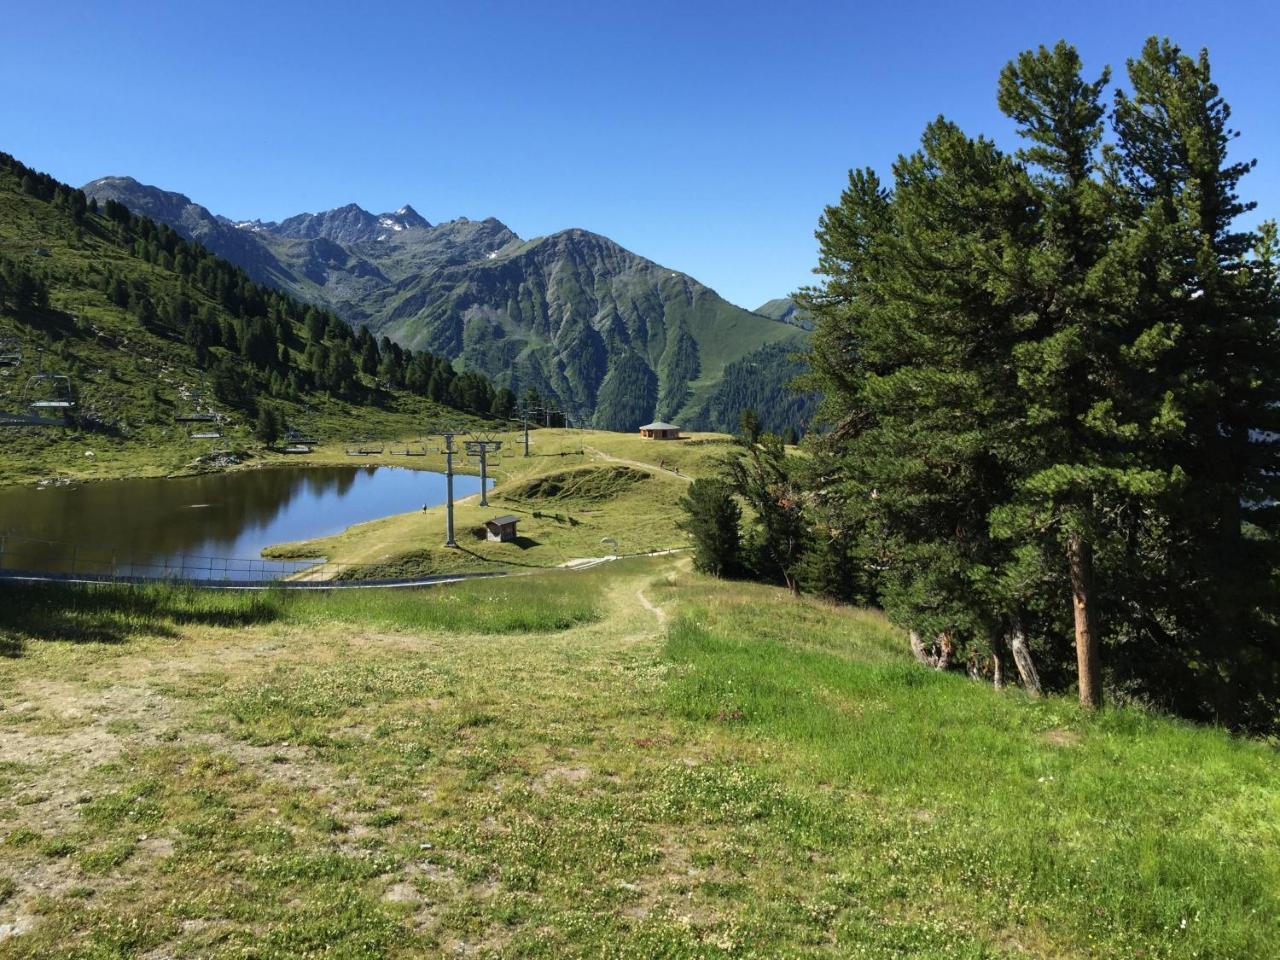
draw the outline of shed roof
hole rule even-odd
[[[668,423],[660,421],[658,421],[642,426],[638,429],[645,430],[680,430],[678,426]]]
[[[504,515],[485,521],[486,524],[503,525],[513,524],[517,522],[519,518],[514,515]]]

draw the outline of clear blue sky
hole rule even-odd
[[[808,281],[815,258],[813,231],[823,205],[836,199],[851,165],[886,168],[898,153],[912,148],[924,124],[938,113],[1013,145],[994,103],[998,69],[1019,50],[1065,37],[1080,48],[1091,71],[1109,63],[1119,71],[1149,33],[1167,34],[1186,48],[1210,47],[1217,78],[1234,110],[1240,154],[1261,160],[1245,192],[1262,204],[1258,216],[1280,216],[1280,3],[1124,0],[921,2],[580,2],[326,3],[69,3],[5,4],[0,72],[0,148],[71,183],[119,173],[184,193],[225,216],[270,219],[356,202],[377,213],[410,202],[428,219],[497,216],[526,238],[574,225],[606,234],[629,248],[708,283],[732,301],[751,307]]]

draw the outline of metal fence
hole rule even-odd
[[[134,554],[123,551],[0,533],[0,579],[28,579],[136,583],[160,581],[208,585],[245,585],[330,586],[356,581],[366,584],[398,582],[432,582],[442,579],[497,575],[497,571],[463,575],[426,573],[387,578],[386,571],[367,564],[339,563],[322,560],[223,557],[183,553]]]

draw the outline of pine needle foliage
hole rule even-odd
[[[798,297],[815,321],[812,384],[821,389],[826,433],[811,440],[813,451],[835,463],[808,496],[841,504],[848,525],[859,530],[889,615],[953,659],[1000,674],[1010,645],[1037,651],[1044,680],[1075,687],[1086,707],[1100,705],[1104,686],[1196,716],[1262,729],[1274,723],[1280,672],[1275,634],[1275,491],[1280,375],[1275,227],[1240,230],[1238,184],[1253,164],[1230,159],[1229,109],[1212,81],[1207,53],[1194,57],[1154,37],[1128,65],[1128,84],[1107,107],[1110,70],[1091,77],[1069,43],[1023,52],[1000,72],[997,100],[1024,142],[1013,154],[941,117],[927,127],[916,150],[899,158],[887,183],[871,170],[853,171],[842,197],[819,220],[819,282]]]

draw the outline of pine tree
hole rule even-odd
[[[1164,329],[1131,309],[1139,280],[1131,246],[1123,243],[1118,226],[1123,209],[1099,176],[1104,109],[1100,98],[1110,72],[1086,82],[1077,51],[1062,41],[1053,48],[1025,52],[1005,67],[1000,79],[998,102],[1030,145],[1019,154],[1030,170],[1040,212],[1034,241],[1009,250],[1029,297],[1025,334],[1011,355],[1020,385],[1021,421],[1016,458],[1022,465],[1009,506],[994,515],[996,528],[1010,538],[1065,552],[1075,630],[1078,692],[1082,705],[1096,708],[1102,701],[1101,610],[1110,580],[1099,589],[1096,560],[1111,538],[1124,538],[1116,519],[1138,515],[1178,488],[1180,473],[1161,469],[1149,452],[1178,430],[1165,378],[1149,375],[1171,345]],[[1034,576],[1045,561],[1038,557],[1029,571],[1025,555],[1016,575]]]
[[[281,415],[276,407],[260,403],[255,428],[255,437],[261,442],[268,445],[274,444],[281,436]]]
[[[377,375],[380,360],[376,344],[372,338],[368,336],[361,347],[359,368],[361,372],[369,376]],[[362,331],[367,335],[367,329]]]
[[[1123,231],[1126,204],[1101,174],[1102,94],[1108,75],[1086,82],[1075,49],[1061,44],[1021,55],[1002,72],[998,101],[1030,144],[1015,159],[939,120],[926,131],[920,152],[897,162],[892,191],[869,172],[854,173],[840,205],[823,215],[819,271],[831,279],[802,298],[817,320],[813,368],[827,396],[823,413],[836,427],[824,442],[844,455],[843,498],[877,554],[886,609],[917,634],[920,653],[943,665],[970,642],[973,654],[999,656],[1012,644],[1018,666],[1028,665],[1025,623],[1029,616],[1046,637],[1056,634],[1060,610],[1072,609],[1080,699],[1090,707],[1101,702],[1100,608],[1123,616],[1127,543],[1147,535],[1184,476],[1155,454],[1179,431],[1168,329],[1133,307],[1141,289],[1141,246]]]
[[[1167,505],[1170,526],[1163,543],[1144,551],[1159,563],[1148,578],[1158,583],[1146,600],[1166,625],[1161,646],[1134,669],[1160,673],[1163,697],[1180,696],[1200,701],[1175,705],[1238,723],[1280,689],[1275,663],[1277,599],[1271,576],[1280,560],[1274,504],[1280,472],[1280,308],[1266,236],[1273,227],[1254,232],[1238,229],[1236,220],[1255,206],[1241,201],[1237,189],[1254,162],[1232,162],[1227,153],[1237,134],[1229,128],[1230,110],[1212,79],[1207,51],[1192,59],[1171,42],[1152,37],[1127,68],[1132,91],[1116,93],[1114,113],[1117,146],[1112,155],[1112,175],[1131,199],[1134,242],[1140,249],[1143,283],[1138,307],[1154,326],[1161,323],[1172,346],[1163,363],[1176,378],[1179,431],[1158,450],[1165,464],[1186,474],[1185,489]],[[1202,692],[1174,690],[1185,685],[1186,663],[1204,678]]]
[[[830,281],[802,298],[818,321],[812,359],[833,433],[812,440],[816,453],[836,459],[824,467],[816,460],[811,498],[827,502],[819,527],[859,529],[881,572],[881,599],[892,617],[936,650],[931,662],[943,666],[966,645],[985,656],[1003,647],[1000,637],[1019,621],[1025,597],[1001,583],[997,573],[1012,556],[1007,545],[991,536],[989,514],[1009,498],[1013,479],[1007,460],[1016,430],[1017,385],[1009,360],[1025,305],[1019,284],[1009,282],[1002,269],[1007,244],[1031,241],[1036,212],[1031,185],[1016,163],[985,140],[971,140],[952,124],[939,119],[924,132],[920,151],[896,163],[894,189],[886,190],[872,171],[854,172],[839,205],[826,210],[819,229],[821,268]],[[839,521],[825,517],[828,510],[845,514]]]
[[[684,515],[677,525],[693,539],[693,562],[697,570],[719,577],[730,576],[738,572],[740,565],[740,531],[741,509],[735,500],[731,486],[723,480],[712,478],[700,478],[693,481],[679,503]]]
[[[785,451],[777,435],[763,434],[758,443],[747,447],[737,456],[729,458],[725,464],[728,482],[733,491],[747,502],[754,515],[748,547],[753,568],[761,578],[781,582],[794,592],[798,592],[797,571],[806,540],[806,524],[801,508],[803,492],[796,476],[796,465]]]

